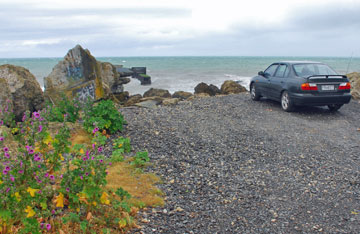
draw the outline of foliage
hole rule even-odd
[[[71,146],[69,129],[65,123],[53,134],[49,134],[47,118],[44,118],[44,112],[25,113],[23,119],[12,130],[14,137],[21,147],[17,149],[10,149],[4,142],[4,136],[0,136],[0,173],[0,225],[1,233],[11,232],[11,228],[15,225],[19,228],[19,233],[42,233],[47,231],[52,232],[58,230],[60,224],[70,222],[77,223],[79,231],[86,233],[95,225],[103,225],[116,231],[132,224],[132,219],[128,213],[131,205],[121,199],[129,195],[124,191],[118,192],[122,197],[105,189],[107,172],[107,166],[112,163],[103,157],[101,143],[103,139],[100,135],[95,137],[94,143],[92,148],[87,149],[82,145]],[[103,218],[106,213],[108,218]]]
[[[2,111],[0,108],[0,126],[5,125],[11,127],[15,127],[16,124],[14,120],[15,116],[14,112],[13,111],[13,106],[10,100],[8,100],[6,101],[6,105],[3,109]]]
[[[66,95],[63,92],[59,101],[56,106],[51,103],[51,102],[47,101],[47,109],[44,113],[44,117],[50,122],[63,122],[65,118],[67,122],[76,122],[79,118],[79,111],[81,110],[81,106],[79,100],[75,98],[76,99],[68,99]]]
[[[142,152],[137,152],[135,156],[134,155],[134,160],[130,163],[133,165],[137,167],[142,167],[147,163],[145,162],[149,162],[150,160],[148,156],[148,152],[144,152],[146,151]]]
[[[113,102],[110,100],[103,100],[98,103],[89,106],[85,109],[84,122],[84,128],[89,132],[93,131],[95,126],[99,128],[99,130],[109,130],[111,134],[123,129],[123,125],[124,121],[123,117],[115,107]]]
[[[127,138],[119,137],[113,141],[113,150],[111,158],[112,163],[113,162],[119,162],[123,161],[124,157],[124,153],[128,153],[131,151],[130,140],[131,139]]]

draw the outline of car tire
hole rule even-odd
[[[252,83],[250,87],[250,91],[251,99],[255,101],[256,101],[260,100],[260,96],[261,97],[257,89],[256,90],[256,86],[253,82],[253,85]]]
[[[343,105],[341,104],[330,104],[332,105],[328,105],[329,110],[332,112],[334,112],[340,109]]]
[[[284,111],[289,112],[293,111],[294,107],[293,101],[291,99],[287,91],[284,91],[281,96],[281,106]]]

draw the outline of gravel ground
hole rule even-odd
[[[288,113],[282,111],[279,103],[266,100],[258,102],[251,101],[248,94],[241,94],[218,97],[203,98],[185,102],[173,107],[159,107],[155,109],[125,108],[121,110],[129,124],[123,133],[131,138],[132,147],[136,150],[148,150],[152,164],[147,168],[161,177],[165,183],[158,185],[166,195],[166,206],[158,208],[149,209],[140,213],[142,230],[133,230],[133,233],[312,233],[320,232],[329,233],[360,233],[360,104],[354,101],[342,107],[338,112],[332,113],[325,108],[309,107],[299,108],[296,112]]]

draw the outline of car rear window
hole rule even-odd
[[[293,66],[294,70],[297,76],[306,77],[314,75],[337,75],[337,74],[333,69],[328,66],[324,64],[296,64],[294,65]]]

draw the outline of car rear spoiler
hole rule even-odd
[[[307,79],[330,79],[328,78],[332,79],[336,79],[347,78],[347,76],[343,75],[311,75],[313,76],[308,76]]]

